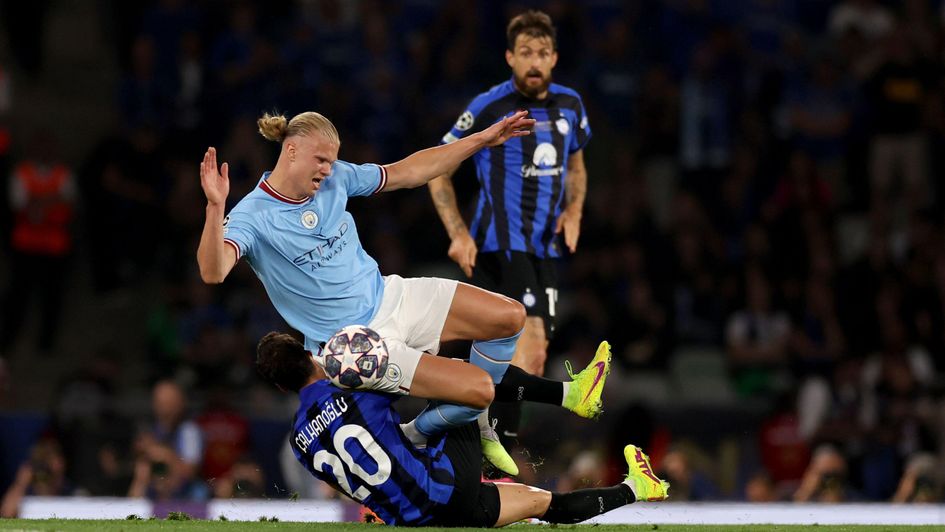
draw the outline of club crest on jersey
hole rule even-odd
[[[301,223],[306,229],[311,229],[315,228],[318,222],[318,217],[315,212],[310,210],[305,210],[301,215]]]
[[[570,125],[567,119],[563,118],[559,118],[555,123],[558,130],[561,135],[567,135],[570,130]]]
[[[475,119],[471,112],[467,110],[460,116],[455,125],[456,129],[460,131],[465,131],[471,128],[474,124]]]
[[[394,383],[398,383],[402,379],[403,375],[401,370],[398,365],[391,363],[388,367],[386,374],[386,379]]]

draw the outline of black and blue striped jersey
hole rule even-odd
[[[532,99],[517,91],[510,79],[477,96],[441,141],[448,143],[485,128],[523,108],[537,121],[532,135],[511,139],[502,145],[482,150],[473,156],[480,188],[475,214],[469,229],[481,252],[504,251],[521,251],[541,257],[559,257],[561,253],[554,233],[555,223],[564,206],[564,193],[568,159],[573,153],[584,148],[592,134],[581,98],[575,90],[552,83],[547,97],[542,100]]]
[[[370,508],[388,525],[421,525],[433,519],[435,510],[447,504],[454,490],[455,480],[454,468],[443,450],[446,436],[431,439],[425,449],[417,449],[408,441],[399,428],[399,416],[391,405],[397,396],[379,392],[343,390],[323,379],[300,390],[300,406],[296,414],[290,442],[296,457],[311,473],[354,500]]]

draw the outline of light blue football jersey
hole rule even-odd
[[[370,323],[380,305],[384,286],[376,261],[366,253],[360,242],[353,216],[345,209],[349,197],[370,195],[381,191],[387,183],[386,169],[375,164],[357,165],[342,161],[336,161],[328,178],[324,180],[314,197],[301,200],[288,198],[272,188],[267,181],[269,171],[264,174],[257,187],[240,201],[224,220],[224,242],[236,248],[238,257],[245,257],[265,288],[273,305],[288,324],[305,335],[305,348],[317,353],[318,345],[346,325]]]

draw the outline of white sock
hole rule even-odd
[[[564,405],[566,397],[567,397],[571,383],[571,381],[564,381],[566,382],[562,382],[563,393],[561,402],[562,406]]]
[[[496,439],[495,432],[492,426],[489,421],[488,409],[486,409],[478,416],[477,420],[477,424],[479,428],[481,437],[483,438],[495,440]]]
[[[634,496],[635,501],[636,500],[640,500],[639,496],[636,494],[634,484],[627,479],[622,482],[622,483],[627,485],[630,489]]]
[[[407,438],[416,448],[421,449],[425,448],[427,445],[427,436],[420,432],[415,425],[415,420],[413,420],[408,423],[400,425],[401,430]]]

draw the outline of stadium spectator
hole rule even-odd
[[[940,459],[930,453],[917,453],[908,459],[896,491],[891,500],[896,503],[936,503],[943,501],[943,470]]]
[[[70,481],[66,476],[66,462],[58,442],[51,438],[43,438],[31,447],[29,454],[29,459],[18,468],[14,482],[4,494],[0,506],[0,518],[14,518],[18,516],[21,502],[25,496],[66,496],[75,494]]]
[[[203,435],[204,445],[201,476],[213,485],[215,493],[220,488],[218,483],[223,481],[240,462],[245,466],[246,454],[250,451],[249,422],[243,415],[230,404],[226,388],[218,385],[211,391],[207,406],[195,420]],[[232,473],[237,477],[243,474]]]
[[[746,306],[731,316],[726,327],[726,340],[729,357],[729,364],[732,369],[736,387],[745,396],[759,395],[764,396],[777,392],[784,384],[789,361],[788,354],[791,327],[788,314],[773,305],[770,285],[763,272],[752,268],[745,273],[745,292]]]
[[[237,498],[248,498],[259,499],[264,497],[266,481],[261,466],[246,456],[240,456],[226,473],[213,480],[213,496],[218,499]]]
[[[671,501],[710,501],[719,498],[719,490],[708,474],[693,466],[689,455],[694,449],[675,448],[671,450],[662,458],[660,470],[662,475],[673,487],[670,497]]]
[[[12,349],[23,329],[32,299],[38,299],[40,318],[36,331],[35,350],[42,355],[51,355],[59,336],[64,296],[68,290],[69,273],[74,269],[71,259],[73,248],[73,223],[77,200],[77,186],[72,169],[59,159],[58,141],[52,131],[39,130],[30,138],[28,155],[16,163],[8,182],[10,204],[15,219],[10,232],[11,257],[10,278],[3,297],[3,319],[0,331],[0,356]]]
[[[835,447],[824,445],[814,451],[809,465],[793,498],[794,502],[812,502],[831,503],[850,502],[856,500],[857,496],[850,486],[848,478],[849,473],[847,460]]]
[[[871,40],[877,40],[891,31],[895,22],[891,13],[877,0],[845,0],[831,9],[828,23],[831,34],[838,36],[850,31],[855,31],[862,34]]]
[[[745,499],[747,502],[762,503],[770,503],[779,501],[781,498],[778,494],[774,484],[769,476],[766,472],[762,471],[752,475],[745,484]]]
[[[878,208],[887,208],[895,177],[902,175],[906,212],[910,213],[926,205],[929,199],[928,141],[923,126],[925,112],[935,78],[932,68],[917,52],[908,35],[908,28],[899,25],[885,38],[883,60],[867,81],[865,92],[873,114],[869,165],[872,201]]]
[[[206,486],[199,478],[204,442],[199,427],[187,417],[187,402],[182,388],[176,382],[164,380],[155,384],[152,393],[152,412],[154,416],[153,424],[139,433],[134,444],[136,455],[133,479],[128,491],[128,496],[160,499],[183,498],[195,500],[205,499],[208,495]]]

